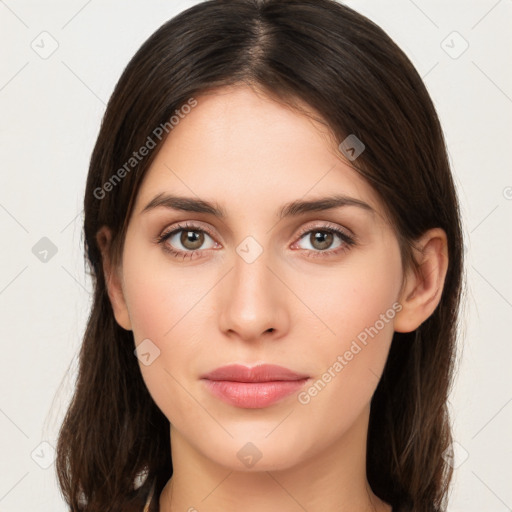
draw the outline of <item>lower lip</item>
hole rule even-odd
[[[299,391],[308,379],[301,380],[264,382],[252,383],[228,381],[215,381],[204,379],[205,384],[211,393],[227,403],[242,408],[263,408],[271,405],[290,395]]]

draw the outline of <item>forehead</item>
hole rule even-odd
[[[215,198],[215,202],[228,204],[239,211],[261,208],[298,199],[337,193],[363,200],[379,211],[379,198],[365,180],[355,171],[337,148],[333,137],[326,125],[247,86],[236,86],[217,89],[196,97],[197,105],[176,124],[159,151],[144,179],[136,203],[136,210],[141,211],[152,198],[161,193],[168,192],[207,199]]]

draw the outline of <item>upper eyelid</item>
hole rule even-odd
[[[340,231],[344,233],[348,236],[352,238],[356,239],[356,235],[349,229],[343,226],[341,226],[329,221],[322,221],[325,223],[321,225],[309,225],[302,228],[298,231],[298,236],[302,236],[307,233],[316,229],[319,230],[323,230],[330,231],[328,230],[336,231]]]
[[[206,228],[197,221],[192,222],[188,221],[183,221],[185,222],[180,222],[173,226],[174,227],[164,229],[159,237],[170,235],[188,229],[191,231],[202,231],[204,232],[213,238],[214,236],[209,228]]]

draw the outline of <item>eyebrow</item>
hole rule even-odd
[[[309,212],[315,212],[350,206],[358,207],[374,214],[374,209],[368,204],[358,199],[338,194],[312,200],[297,200],[284,204],[280,211],[279,216],[280,219],[292,216],[297,216]],[[178,196],[164,193],[160,193],[151,200],[144,208],[141,213],[153,210],[160,207],[181,211],[201,213],[206,213],[222,219],[226,218],[226,212],[218,203],[202,200],[197,198]]]

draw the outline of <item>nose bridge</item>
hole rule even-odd
[[[234,255],[233,266],[225,292],[223,306],[220,318],[222,330],[235,332],[241,337],[245,339],[257,338],[270,329],[274,331],[282,331],[285,327],[286,314],[282,295],[278,289],[279,285],[274,275],[268,268],[271,264],[270,251],[264,251],[262,246],[252,237],[248,237],[239,244]]]

